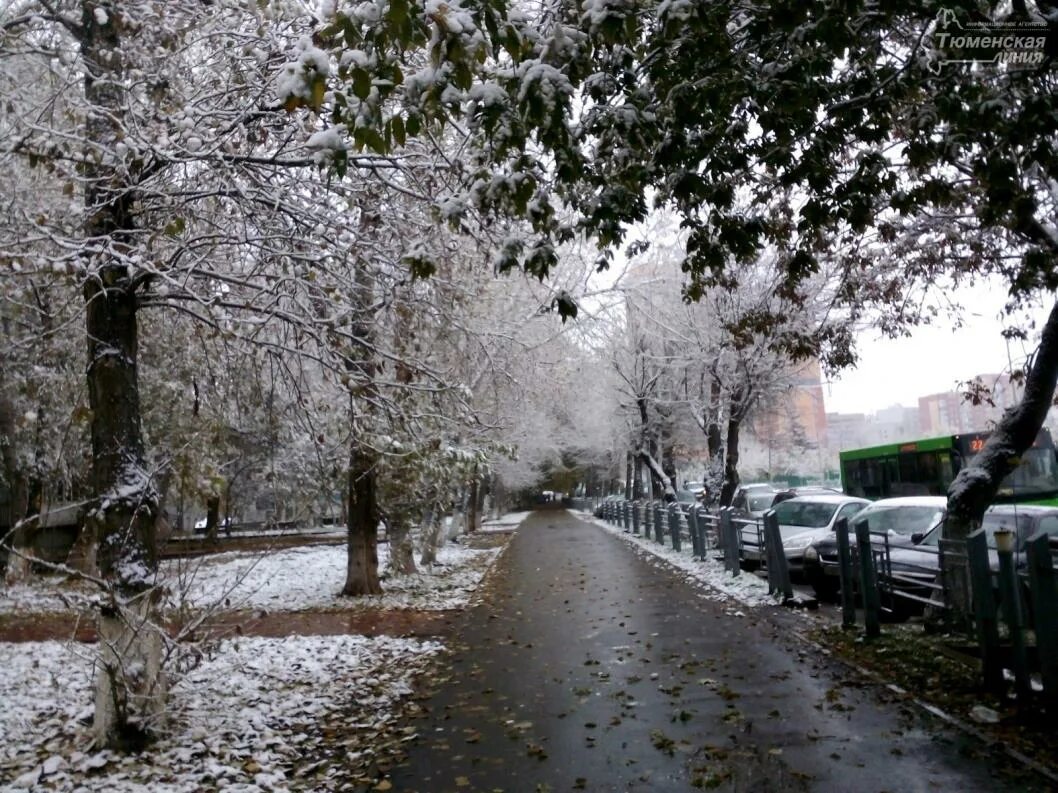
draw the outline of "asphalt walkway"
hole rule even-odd
[[[533,514],[523,524],[490,577],[483,604],[465,613],[457,625],[450,679],[426,701],[428,712],[406,762],[391,772],[392,790],[425,793],[480,791],[676,791],[706,789],[733,791],[992,791],[1046,789],[1037,779],[1005,765],[1005,759],[877,687],[849,680],[843,669],[784,633],[784,627],[749,610],[703,598],[679,573],[646,558],[607,531],[558,510]]]

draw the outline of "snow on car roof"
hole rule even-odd
[[[1033,514],[1035,515],[1053,513],[1058,510],[1055,506],[1051,506],[1038,504],[994,504],[986,511],[994,513],[1014,513]]]
[[[846,503],[848,502],[870,504],[869,500],[862,498],[839,493],[820,493],[816,494],[807,494],[787,499],[779,503],[802,502],[829,503]]]
[[[926,507],[945,508],[947,504],[947,497],[943,496],[905,496],[882,499],[873,502],[872,506],[892,507],[905,506],[917,506]]]

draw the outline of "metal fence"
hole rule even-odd
[[[1042,702],[1050,713],[1058,713],[1058,587],[1050,535],[1040,532],[1028,539],[1021,553],[1015,550],[1016,536],[1011,532],[996,532],[995,548],[989,548],[988,533],[981,528],[964,540],[940,539],[936,545],[893,546],[887,533],[870,531],[868,520],[857,523],[854,543],[846,520],[837,524],[843,621],[848,626],[856,624],[855,605],[861,606],[867,637],[879,635],[883,617],[902,617],[918,612],[954,631],[965,633],[978,645],[984,685],[999,695],[1007,691],[1007,668],[1012,678],[1019,708]],[[1032,683],[1035,676],[1042,691],[1037,694]]]
[[[1041,532],[1029,538],[1021,551],[1014,552],[1015,539],[1005,538],[990,549],[986,530],[978,530],[965,540],[939,539],[935,545],[894,543],[889,532],[872,531],[868,521],[859,521],[853,533],[844,519],[837,523],[837,556],[843,625],[855,626],[859,607],[868,637],[878,636],[883,620],[925,613],[929,621],[969,636],[979,647],[984,685],[999,694],[1005,693],[1011,677],[1019,706],[1043,703],[1049,713],[1058,713],[1058,577],[1056,573],[1055,548],[1047,534]],[[679,551],[689,542],[694,558],[718,558],[733,575],[739,575],[741,567],[759,567],[767,575],[770,591],[792,600],[786,557],[774,512],[757,519],[736,516],[732,510],[709,511],[700,505],[681,505],[655,501],[628,501],[618,497],[592,500],[574,500],[573,506],[593,511],[613,525]]]
[[[693,557],[702,561],[711,555],[720,560],[733,576],[739,575],[743,566],[759,567],[766,575],[770,591],[783,597],[786,602],[794,602],[792,587],[777,521],[771,513],[760,519],[736,516],[731,508],[712,512],[701,505],[669,503],[655,500],[632,501],[611,497],[590,505],[595,515],[630,533],[642,536],[681,551],[688,543]]]

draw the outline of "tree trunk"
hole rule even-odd
[[[25,557],[29,544],[29,526],[25,525],[24,518],[29,516],[31,507],[25,477],[19,467],[15,445],[15,422],[14,407],[4,395],[7,387],[5,377],[0,369],[0,463],[3,482],[8,489],[8,500],[0,512],[0,544],[6,547],[0,550],[0,562],[6,557],[5,582],[11,584],[24,581],[30,573],[31,564]],[[13,549],[17,553],[6,553],[8,548]]]
[[[707,444],[708,461],[704,475],[704,485],[706,490],[705,501],[709,503],[718,498],[722,489],[723,477],[723,450],[721,426],[721,398],[722,392],[720,380],[713,376],[710,381],[709,398],[704,411],[703,426]]]
[[[651,475],[651,479],[657,483],[661,490],[663,497],[666,502],[672,503],[676,501],[676,494],[675,485],[656,460],[647,450],[641,450],[638,454],[639,457],[647,467]]]
[[[41,433],[38,416],[37,447],[35,454],[34,470],[29,480],[20,482],[25,492],[25,505],[23,517],[14,525],[9,542],[11,550],[4,581],[8,584],[24,582],[31,577],[33,562],[33,535],[39,524],[38,519],[42,508],[44,484],[38,466],[43,464],[41,444]]]
[[[499,476],[494,474],[492,478],[491,492],[492,498],[492,515],[495,520],[503,515],[506,510],[508,497],[506,489],[502,481]]]
[[[465,525],[466,503],[466,492],[460,492],[453,507],[453,514],[447,532],[445,533],[446,539],[452,540],[458,537]]]
[[[470,482],[467,500],[467,511],[466,530],[468,534],[476,532],[480,525],[480,507],[479,503],[480,481],[477,471],[477,466],[475,466],[474,473]]]
[[[347,541],[348,553],[346,582],[341,594],[351,596],[382,594],[382,590],[378,575],[377,531],[379,516],[377,502],[374,455],[358,442],[354,432],[351,449],[348,477],[348,508]]]
[[[351,385],[356,389],[350,393],[350,459],[348,475],[348,550],[347,573],[343,594],[350,596],[382,593],[378,572],[377,533],[379,520],[377,497],[376,452],[360,439],[362,430],[356,410],[362,403],[368,420],[378,392],[376,378],[378,367],[373,346],[375,313],[374,300],[375,285],[366,261],[357,261],[355,267],[355,278],[351,302],[355,309],[350,327],[350,336],[354,340],[345,362]],[[378,222],[377,215],[364,211],[359,222],[366,235]],[[366,420],[362,426],[370,426]]]
[[[213,544],[217,544],[219,541],[218,531],[220,514],[220,498],[216,495],[210,495],[206,501],[207,510],[205,532],[207,540]]]
[[[154,525],[158,500],[146,469],[141,427],[138,384],[137,296],[129,266],[124,260],[125,241],[134,229],[134,175],[120,171],[101,159],[99,151],[109,152],[124,135],[122,120],[126,104],[123,55],[117,15],[112,4],[89,0],[82,4],[81,51],[85,68],[84,86],[87,103],[95,109],[86,118],[86,138],[99,148],[88,151],[84,171],[86,249],[90,252],[89,271],[83,286],[88,348],[87,381],[91,419],[94,488],[98,500],[87,517],[85,531],[89,545],[97,543],[96,554],[89,547],[80,561],[91,565],[93,558],[103,576],[115,575],[120,586],[138,591],[150,585],[146,579],[156,568]]]
[[[626,501],[636,498],[635,493],[634,481],[633,477],[635,476],[636,470],[633,453],[629,450],[626,454],[625,469],[625,481],[624,496]]]
[[[728,420],[727,426],[726,453],[724,459],[724,473],[720,496],[720,503],[722,507],[730,506],[734,493],[738,486],[740,481],[738,470],[739,454],[739,441],[741,420],[733,411]]]
[[[642,461],[637,454],[633,452],[628,453],[632,457],[634,466],[633,477],[633,486],[632,497],[636,500],[641,500],[645,497],[643,482],[643,465]]]
[[[427,509],[422,522],[422,549],[419,563],[424,566],[436,564],[442,533],[443,510],[437,505],[432,505]]]
[[[155,532],[158,499],[145,463],[138,390],[137,296],[133,273],[125,256],[131,234],[135,231],[136,173],[115,168],[107,159],[125,133],[123,122],[127,102],[123,43],[119,34],[120,17],[112,3],[84,0],[79,34],[84,71],[84,95],[91,110],[86,114],[85,129],[89,143],[82,172],[86,217],[84,226],[87,273],[83,286],[87,348],[87,384],[91,413],[92,483],[96,495],[72,561],[91,571],[95,568],[111,582],[110,603],[103,608],[98,627],[101,655],[96,674],[97,695],[94,728],[97,745],[124,748],[134,733],[137,742],[159,729],[164,707],[165,688],[157,631],[143,628],[153,623],[154,597],[144,593],[153,586],[157,563]]]
[[[388,522],[389,548],[389,558],[388,571],[393,575],[406,575],[415,573],[416,569],[410,522],[405,515],[393,515]]]
[[[127,751],[140,751],[151,736],[163,727],[168,683],[163,667],[163,642],[160,628],[153,618],[154,598],[150,595],[119,609],[105,607],[97,623],[99,651],[95,685],[95,702],[93,728],[96,745]]]

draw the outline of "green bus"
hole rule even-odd
[[[849,495],[875,499],[900,496],[931,495],[944,495],[955,476],[983,447],[990,432],[973,432],[884,445],[841,452],[839,456],[843,491]],[[1048,429],[1041,429],[1032,447],[1023,455],[1021,464],[1004,479],[997,494],[996,503],[1028,503],[1058,505],[1058,469],[1053,442]]]

